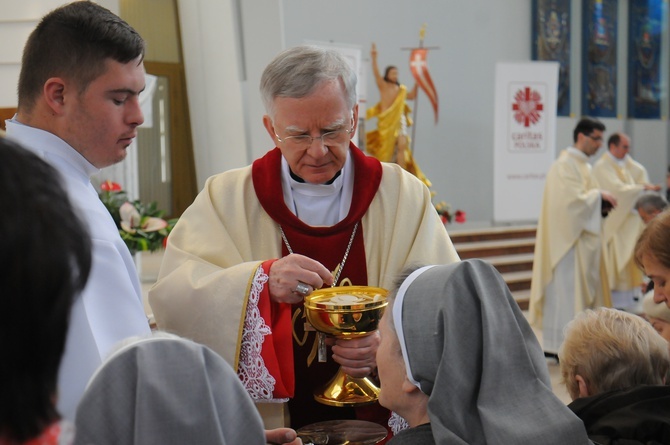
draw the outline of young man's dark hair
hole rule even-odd
[[[573,132],[573,141],[577,143],[578,135],[581,133],[587,136],[590,136],[594,130],[605,131],[605,125],[601,122],[595,119],[588,117],[583,117],[577,124]]]
[[[91,243],[85,228],[77,217],[63,188],[56,170],[37,156],[0,136],[0,235],[0,349],[0,396],[0,443],[21,443],[37,436],[51,424],[60,418],[54,405],[57,394],[57,374],[64,349],[72,303],[87,281],[91,263]]]
[[[60,77],[75,81],[80,93],[84,91],[90,83],[105,71],[106,60],[111,59],[124,64],[144,55],[145,45],[140,35],[124,21],[110,11],[90,1],[78,1],[63,6],[45,15],[27,41],[24,50],[18,88],[18,107],[26,112],[30,112],[47,79],[54,77]]]

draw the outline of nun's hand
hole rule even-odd
[[[296,433],[293,429],[287,428],[279,428],[271,430],[265,430],[266,440],[267,444],[278,444],[299,445],[303,444],[302,440],[298,438]]]
[[[332,348],[334,360],[341,365],[342,371],[351,376],[360,378],[368,376],[376,367],[376,353],[380,343],[380,333],[376,331],[369,335],[352,339],[336,339]]]

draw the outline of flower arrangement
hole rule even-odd
[[[118,183],[107,180],[102,183],[100,187],[99,197],[113,218],[121,236],[132,254],[141,251],[155,251],[166,246],[168,236],[178,219],[166,220],[162,218],[164,211],[158,209],[156,201],[148,204],[143,204],[139,200],[129,201],[126,193]]]
[[[451,205],[443,201],[441,201],[434,205],[434,206],[442,221],[445,224],[451,223],[453,219],[457,223],[464,223],[466,220],[466,213],[461,210],[456,210],[455,213],[452,213]]]

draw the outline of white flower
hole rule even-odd
[[[141,217],[134,205],[129,202],[125,202],[119,209],[119,213],[121,218],[120,224],[123,230],[127,232],[132,234],[136,233],[136,227],[139,227],[141,219]]]
[[[167,227],[167,222],[161,218],[153,217],[146,217],[143,221],[141,228],[146,232],[151,232],[160,230]]]
[[[132,234],[136,233],[137,229],[140,229],[146,232],[151,232],[160,230],[167,227],[167,222],[161,218],[151,217],[142,218],[141,216],[133,204],[129,202],[125,202],[119,209],[119,212],[121,220],[120,224],[123,230]]]

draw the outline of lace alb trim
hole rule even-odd
[[[389,419],[388,424],[394,435],[398,434],[402,430],[409,428],[409,425],[406,420],[395,412],[392,411],[391,415]]]
[[[271,334],[271,330],[262,317],[258,305],[261,292],[269,278],[261,266],[259,266],[253,279],[250,292],[243,331],[238,374],[246,390],[254,401],[263,402],[286,402],[288,398],[278,399],[272,398],[276,382],[275,378],[270,374],[261,355],[262,347],[265,337]]]

